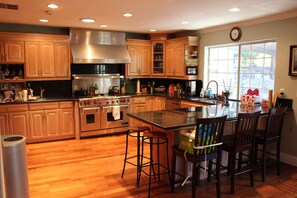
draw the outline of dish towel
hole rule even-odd
[[[112,107],[112,115],[114,118],[114,120],[119,120],[120,118],[120,106],[116,106]]]

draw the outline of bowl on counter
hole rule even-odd
[[[154,91],[158,93],[162,93],[166,91],[166,87],[157,87],[153,89],[155,90]]]

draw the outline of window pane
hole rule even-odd
[[[231,92],[230,99],[240,99],[241,95],[246,93],[248,89],[252,89],[259,88],[261,97],[267,99],[268,90],[274,88],[275,68],[276,42],[270,41],[271,42],[254,43],[232,46],[225,46],[209,48],[209,58],[207,66],[208,66],[208,79],[217,81],[219,85],[219,93],[227,89]]]

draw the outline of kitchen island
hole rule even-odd
[[[228,134],[232,134],[234,129],[234,124],[237,119],[239,113],[243,113],[261,111],[261,116],[268,115],[269,109],[268,107],[264,108],[260,105],[249,106],[247,105],[243,105],[239,102],[233,101],[229,101],[228,105],[220,104],[197,107],[184,108],[169,110],[152,111],[132,113],[126,114],[132,119],[136,119],[141,122],[145,125],[151,127],[152,130],[156,130],[164,132],[168,136],[169,152],[169,156],[171,159],[172,153],[171,146],[179,143],[179,133],[184,130],[189,130],[194,127],[195,127],[197,118],[209,118],[227,115],[227,121],[225,125],[224,135]],[[165,156],[166,153],[162,152],[160,155],[161,163],[165,164],[162,159],[166,159]],[[166,147],[162,148],[164,152]]]

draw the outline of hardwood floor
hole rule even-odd
[[[118,135],[116,136],[111,136],[91,138],[79,140],[70,140],[27,145],[27,155],[29,174],[30,194],[32,198],[48,197],[61,198],[74,198],[78,197],[89,198],[105,197],[109,198],[124,197],[147,197],[148,178],[144,175],[142,175],[139,187],[136,187],[136,168],[127,163],[125,174],[123,180],[121,177],[125,147],[125,135]],[[259,170],[256,171],[254,188],[249,186],[249,176],[246,174],[236,177],[236,190],[235,195],[230,195],[229,177],[222,175],[222,197],[267,197],[272,198],[277,197],[288,198],[297,197],[297,167],[282,164],[281,169],[281,176],[276,175],[275,164],[270,164],[267,173],[268,174],[266,183],[262,183]],[[176,192],[172,194],[166,180],[153,183],[151,191],[151,197],[174,197],[179,198],[191,196],[191,185],[189,184],[183,187],[176,187]],[[197,197],[216,197],[215,184],[208,184],[196,187]],[[136,153],[136,140],[130,137],[130,153]]]

